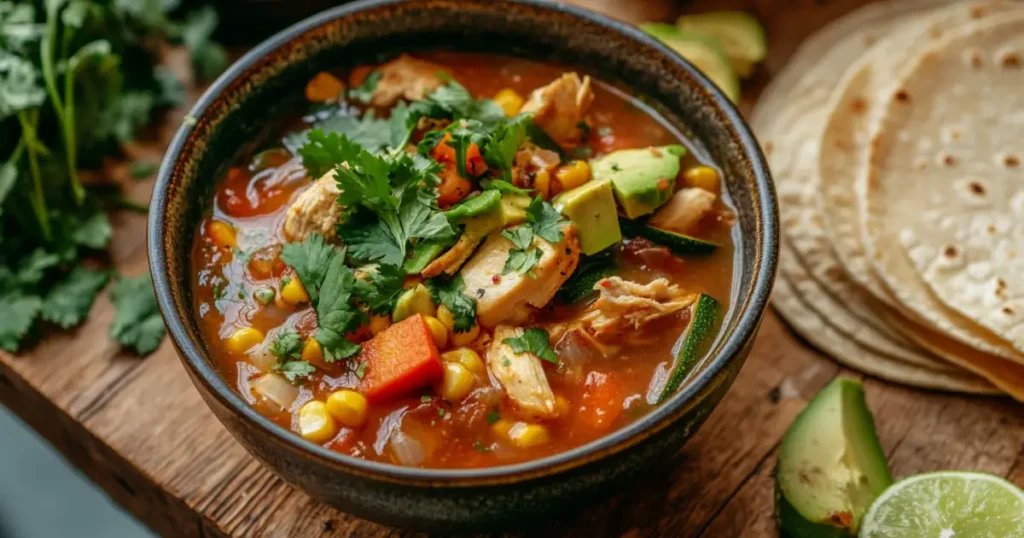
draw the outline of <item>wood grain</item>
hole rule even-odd
[[[88,321],[76,331],[53,335],[20,358],[0,353],[0,400],[36,429],[115,499],[160,534],[173,537],[268,537],[419,536],[350,517],[324,506],[288,486],[253,460],[217,422],[189,381],[168,341],[146,361],[121,354],[105,333],[114,312],[103,297],[94,306]],[[748,362],[726,398],[679,456],[617,496],[555,522],[539,522],[514,531],[512,536],[591,536],[776,537],[772,514],[772,470],[781,434],[804,403],[837,374],[849,374],[796,339],[772,312],[768,314]],[[944,468],[980,469],[1024,485],[1024,413],[1019,405],[1003,399],[954,396],[899,387],[869,378],[865,385],[890,462],[897,476]],[[695,1],[686,10],[741,8],[760,16],[768,31],[771,55],[746,91],[743,109],[748,110],[760,87],[782,66],[804,35],[861,2],[792,0],[723,1]],[[145,271],[145,217],[126,213],[116,215],[113,261],[127,275]],[[648,1],[633,3],[623,17],[633,20],[672,17],[677,9],[670,2]],[[133,156],[157,160],[181,113],[155,133],[152,141],[130,148]],[[151,183],[131,183],[130,195],[138,200],[148,199]]]

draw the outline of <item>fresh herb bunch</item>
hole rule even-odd
[[[178,6],[176,0],[0,0],[0,348],[13,352],[21,348],[27,338],[40,335],[41,320],[65,329],[82,323],[95,298],[110,278],[101,254],[107,248],[113,232],[105,210],[112,199],[91,191],[79,175],[79,169],[98,168],[105,156],[118,155],[122,146],[161,109],[182,103],[182,85],[159,64],[161,44],[168,42],[182,43],[189,48],[194,67],[201,78],[220,72],[227,60],[223,49],[209,39],[217,20],[211,7],[191,14],[181,23],[170,16]],[[115,306],[143,313],[143,319],[125,320],[110,332],[118,341],[144,355],[155,349],[163,335],[162,324],[155,323],[151,284],[131,278],[119,285]]]

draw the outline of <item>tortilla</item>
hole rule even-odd
[[[806,305],[786,278],[778,278],[775,285],[772,302],[794,330],[800,334],[810,343],[842,364],[876,377],[893,382],[923,388],[977,394],[994,394],[1000,391],[982,379],[956,376],[904,364],[874,353],[860,346],[835,329]]]
[[[906,312],[929,326],[982,352],[1024,363],[1018,351],[1024,348],[1024,286],[1018,280],[1024,269],[1024,193],[1019,186],[1024,149],[1019,146],[1024,133],[1024,94],[1024,10],[970,24],[927,51],[908,70],[888,101],[869,150],[863,218],[865,246],[873,266]]]

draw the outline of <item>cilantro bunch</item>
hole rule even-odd
[[[209,39],[217,20],[211,8],[192,13],[183,23],[170,18],[178,3],[166,0],[47,0],[39,2],[0,0],[0,348],[15,352],[30,338],[39,336],[44,323],[66,329],[80,324],[112,274],[103,268],[112,230],[105,210],[114,207],[140,208],[107,185],[88,187],[80,176],[79,169],[100,167],[104,156],[119,155],[121,144],[132,139],[138,129],[149,123],[158,110],[181,103],[184,94],[180,83],[159,64],[159,45],[168,40],[185,44],[200,77],[215,75],[227,61],[224,50]],[[164,333],[147,278],[122,279],[111,296],[119,311],[110,335],[142,355],[155,350]]]

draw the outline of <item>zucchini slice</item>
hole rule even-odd
[[[713,253],[719,246],[715,243],[665,230],[655,228],[639,221],[620,217],[620,227],[623,235],[629,237],[642,237],[658,244],[666,246],[674,253],[682,256],[705,255]]]
[[[709,344],[713,341],[719,317],[721,313],[721,304],[714,298],[706,294],[701,294],[693,307],[692,318],[684,341],[677,354],[676,360],[667,382],[658,399],[658,403],[662,403],[675,393],[692,371],[707,350]]]

